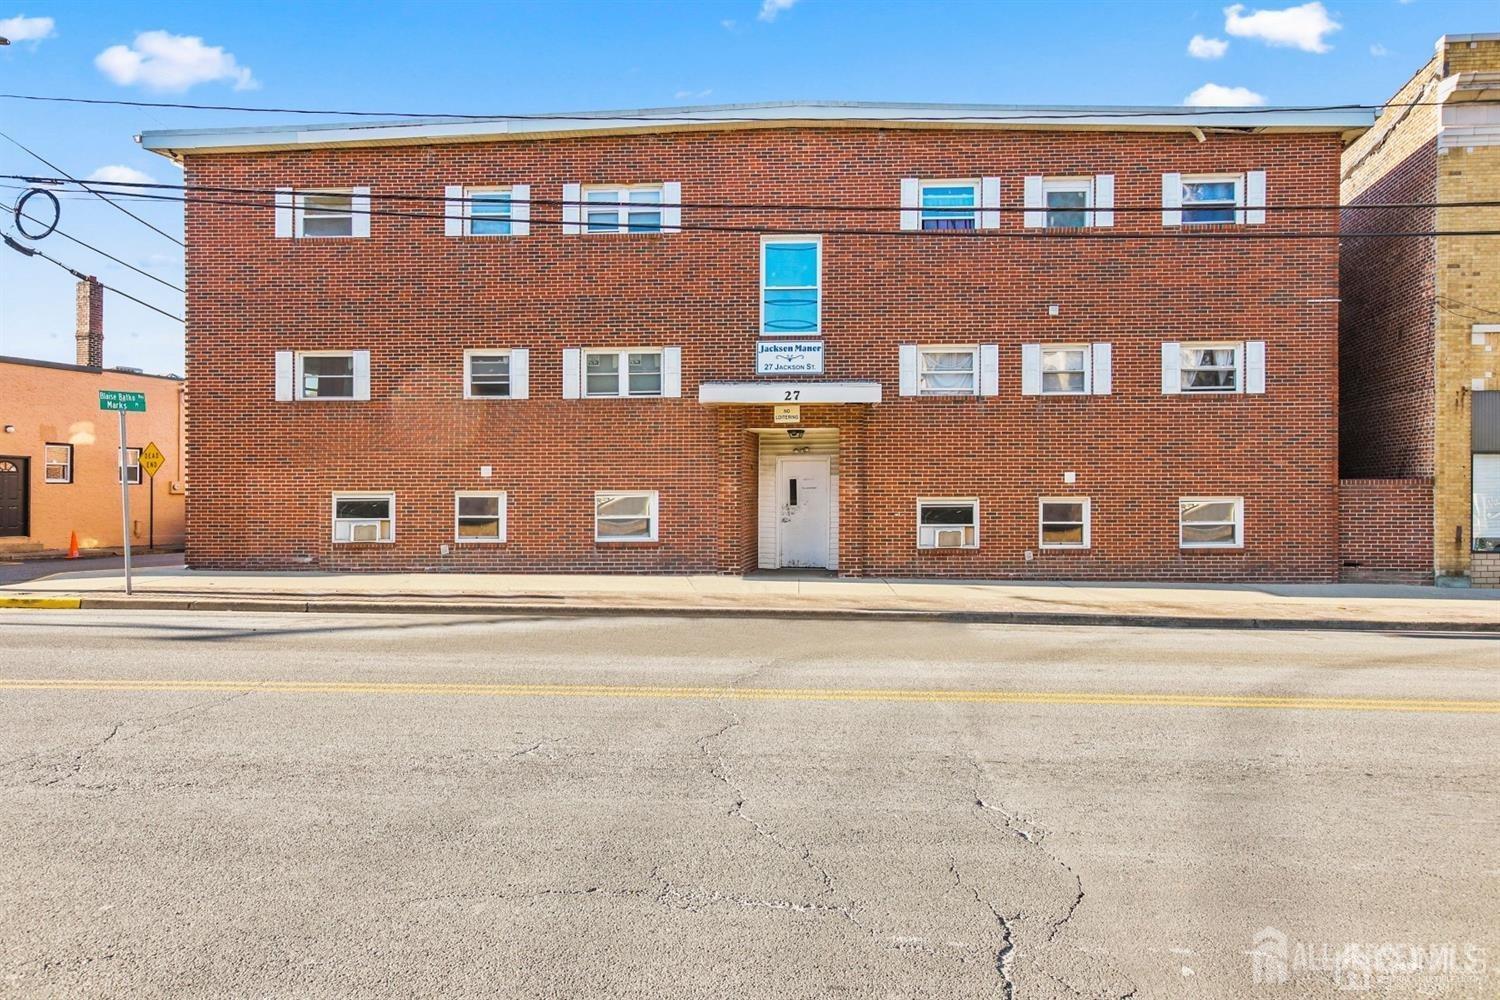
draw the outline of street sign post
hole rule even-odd
[[[99,390],[99,408],[104,411],[115,410],[118,414],[119,441],[118,458],[118,475],[121,491],[122,530],[125,588],[126,595],[132,594],[129,495],[126,473],[126,412],[144,412],[146,408],[145,394],[139,392]]]
[[[139,465],[142,470],[150,479],[148,498],[149,509],[148,520],[148,549],[154,550],[154,477],[166,461],[165,456],[154,442],[149,442],[139,458]]]

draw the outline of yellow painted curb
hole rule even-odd
[[[78,597],[34,597],[0,596],[0,608],[49,609],[80,609],[82,599]]]

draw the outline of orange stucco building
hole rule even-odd
[[[145,393],[146,412],[127,414],[126,438],[132,544],[145,548],[153,539],[157,548],[181,547],[184,536],[185,481],[183,427],[184,383],[181,378],[102,368],[102,287],[79,284],[79,365],[0,357],[0,558],[66,550],[75,531],[81,549],[114,549],[122,546],[118,414],[98,409],[100,389]],[[153,479],[134,463],[147,444],[154,442],[167,459]]]

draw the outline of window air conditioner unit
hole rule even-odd
[[[964,538],[965,532],[961,527],[935,530],[935,548],[960,548],[964,546]]]
[[[380,536],[381,526],[379,521],[362,521],[352,523],[350,527],[350,539],[354,542],[377,542],[381,540]]]

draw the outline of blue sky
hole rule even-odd
[[[1385,99],[1429,57],[1438,35],[1500,29],[1497,0],[1380,0],[1299,4],[989,2],[890,2],[839,0],[720,0],[716,2],[312,3],[12,3],[0,0],[0,33],[27,39],[0,50],[0,91],[84,97],[412,112],[508,113],[793,99],[892,100],[1051,104],[1182,104],[1207,84],[1216,85],[1198,100],[1279,104],[1370,103]],[[265,124],[272,115],[0,102],[0,128],[77,177],[120,166],[172,184],[181,176],[168,161],[140,152],[131,137],[145,128]],[[0,247],[0,354],[68,361],[73,357],[73,279],[59,269]],[[64,200],[63,230],[180,286],[181,248],[85,195]],[[181,372],[181,326],[112,295],[107,298],[106,363]],[[46,253],[179,315],[181,295],[53,236]],[[0,139],[0,174],[51,172]],[[167,232],[181,233],[181,205],[131,205]],[[0,187],[7,207],[18,192]]]

